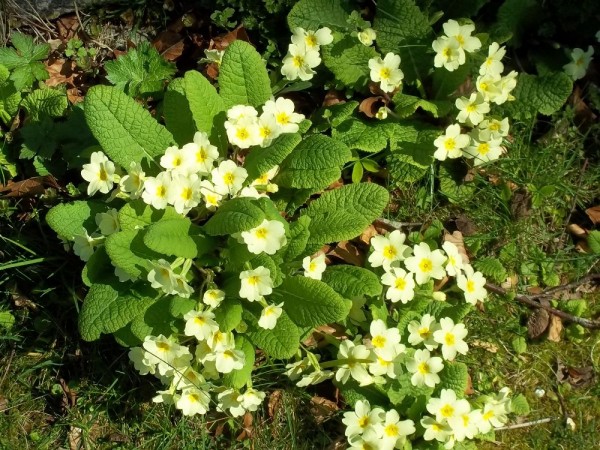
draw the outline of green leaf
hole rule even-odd
[[[589,232],[587,239],[588,245],[589,246],[591,251],[595,254],[600,254],[600,231],[594,230]]]
[[[242,314],[244,310],[241,302],[238,298],[226,297],[213,312],[215,315],[215,319],[219,325],[220,330],[224,332],[229,332],[236,328],[242,320]]]
[[[83,283],[90,288],[93,284],[100,283],[110,284],[110,281],[117,281],[109,258],[104,247],[98,247],[88,260],[85,265],[81,275]]]
[[[309,244],[321,244],[351,239],[357,236],[369,225],[381,215],[389,200],[389,195],[386,189],[375,184],[365,183],[346,185],[338,189],[326,192],[318,199],[312,202],[303,213],[311,218]]]
[[[163,210],[157,210],[139,199],[127,203],[120,209],[118,215],[120,226],[122,230],[135,230],[147,227],[147,226],[162,220],[181,218],[181,215],[176,212],[175,209],[170,206]]]
[[[219,72],[219,83],[221,96],[227,108],[237,105],[249,105],[257,107],[262,105],[271,98],[271,91],[270,82],[264,61],[252,45],[241,40],[236,40],[229,45],[224,53]]]
[[[201,228],[194,224],[186,217],[181,217],[176,219],[168,219],[159,221],[150,225],[143,237],[144,244],[150,249],[156,252],[171,256],[187,258],[195,258],[200,254],[208,253],[213,247],[213,241],[202,234]]]
[[[537,76],[524,73],[520,73],[517,79],[517,85],[512,94],[516,100],[504,104],[507,113],[516,120],[528,119],[534,117],[538,112],[545,115],[550,115],[559,110],[567,100],[573,89],[573,83],[570,77],[566,74],[562,72],[557,72],[544,76]]]
[[[286,277],[280,286],[275,288],[269,298],[275,304],[283,303],[283,308],[294,323],[299,326],[314,327],[342,320],[346,317],[350,308],[341,296],[325,283],[311,278],[300,276]]]
[[[172,301],[172,297],[163,297],[152,303],[149,307],[132,319],[130,326],[131,331],[139,340],[144,341],[145,337],[151,335],[156,336],[162,334],[168,336],[175,331],[173,326],[174,318],[170,313]]]
[[[190,109],[189,101],[187,95],[185,82],[183,78],[178,78],[170,82],[164,96],[163,105],[163,113],[166,127],[172,134],[174,139],[179,146],[182,146],[193,141],[193,138],[196,131],[196,125]]]
[[[511,413],[521,416],[528,415],[530,412],[530,407],[528,402],[526,398],[523,394],[519,394],[512,398],[511,403]]]
[[[246,156],[244,163],[244,168],[248,171],[249,179],[255,179],[259,177],[275,166],[281,164],[285,159],[298,145],[302,140],[300,133],[291,133],[289,134],[284,134],[275,139],[270,146],[262,149],[258,148],[252,149]]]
[[[353,111],[358,107],[359,102],[353,100],[332,105],[327,107],[321,108],[314,113],[312,117],[315,122],[314,125],[315,129],[321,132],[325,131],[332,127],[336,127],[352,115]]]
[[[182,317],[188,312],[194,309],[198,303],[195,299],[187,298],[177,296],[173,296],[169,298],[171,300],[169,309],[169,313],[174,317]]]
[[[255,355],[255,349],[251,342],[243,335],[238,334],[235,339],[235,349],[243,351],[245,358],[245,364],[241,369],[233,371],[223,376],[223,383],[227,386],[236,389],[240,389],[250,381],[251,374],[254,367]]]
[[[4,124],[9,125],[12,119],[17,112],[21,101],[21,93],[17,90],[12,82],[4,80],[5,81],[0,81],[0,121],[4,122]],[[2,69],[6,70],[6,67],[0,65],[0,70]]]
[[[208,134],[210,142],[219,148],[222,154],[226,153],[228,142],[224,127],[224,123],[226,119],[225,109],[225,104],[222,98],[217,92],[215,88],[203,75],[196,71],[188,71],[185,75],[185,93],[194,122],[197,130]]]
[[[404,402],[408,398],[414,398],[423,395],[430,398],[433,389],[426,386],[413,386],[411,380],[411,374],[406,372],[390,383],[387,392],[390,402],[395,405],[399,405]]]
[[[93,284],[84,300],[79,317],[79,330],[83,339],[89,341],[97,340],[101,334],[114,332],[127,325],[138,315],[144,311],[153,303],[154,299],[134,291],[120,291],[108,284]]]
[[[348,35],[341,40],[335,43],[331,46],[322,47],[321,51],[324,65],[334,74],[336,80],[346,86],[359,90],[365,89],[370,81],[369,59],[379,56],[374,47],[369,47],[365,46],[355,37]]]
[[[329,266],[322,275],[322,281],[326,283],[342,296],[350,299],[363,296],[375,297],[380,295],[382,291],[382,286],[379,277],[369,270],[359,267],[347,265],[337,265],[333,266]]]
[[[280,256],[283,261],[288,262],[293,261],[304,253],[310,234],[309,230],[310,220],[309,216],[302,216],[290,224],[290,228],[289,237],[286,245],[280,251]]]
[[[13,326],[15,322],[15,318],[13,314],[9,311],[0,311],[0,328],[4,328],[6,330],[10,330]]]
[[[131,49],[126,53],[113,60],[106,61],[104,65],[107,73],[107,79],[119,89],[124,91],[132,97],[162,94],[165,81],[170,79],[176,71],[175,64],[167,61],[163,58],[149,41],[142,41],[136,49]]]
[[[151,116],[149,112],[131,98],[116,88],[98,85],[93,87],[88,91],[85,101],[85,115],[88,125],[105,152],[111,159],[124,168],[129,168],[131,162],[141,163],[144,158],[152,159],[157,156],[164,154],[166,148],[173,144],[173,136]]]
[[[423,14],[413,0],[380,0],[377,4],[377,9],[373,27],[377,34],[377,43],[382,52],[386,53],[390,52],[399,53],[400,46],[428,36],[432,32],[427,16]]]
[[[55,89],[49,88],[45,88],[41,89],[38,89],[29,94],[23,101],[22,104],[29,114],[32,121],[39,121],[42,117],[58,118],[63,116],[68,106],[68,100],[65,93]]]
[[[511,341],[511,344],[513,349],[517,354],[521,354],[526,352],[527,350],[527,343],[525,338],[521,336],[518,336]]]
[[[53,207],[46,216],[46,220],[49,226],[60,236],[66,239],[73,240],[73,236],[82,234],[84,228],[91,234],[97,227],[95,220],[95,214],[107,211],[107,204],[94,201],[76,201],[71,203],[63,203]]]
[[[324,188],[340,177],[341,173],[341,166],[351,159],[351,153],[347,146],[340,142],[323,135],[312,135],[305,138],[281,164],[279,174],[274,178],[274,183],[283,187],[298,188]]]
[[[33,37],[17,32],[12,32],[11,37],[12,44],[16,48],[0,48],[0,64],[4,65],[8,69],[12,71],[10,78],[14,83],[16,90],[21,91],[27,89],[37,80],[41,81],[49,78],[49,75],[41,61],[47,58],[50,51],[50,44],[34,44]]]
[[[452,169],[452,165],[461,163],[458,162],[449,162],[440,166],[439,174],[440,184],[440,190],[448,199],[451,203],[458,204],[462,204],[472,198],[475,193],[476,188],[473,182],[468,182],[461,176],[463,172],[458,172]]]
[[[144,244],[143,235],[143,230],[124,230],[110,235],[106,238],[105,245],[106,251],[110,258],[114,266],[124,270],[131,278],[139,278],[143,271],[147,271],[148,261],[161,259],[164,256],[151,250]]]
[[[347,21],[350,11],[350,6],[347,2],[339,0],[301,0],[296,2],[288,15],[288,23],[290,30],[300,27],[309,30],[315,31],[324,26],[339,30],[345,30],[347,27]]]
[[[421,108],[422,110],[430,113],[433,117],[438,118],[438,109],[437,105],[431,102],[415,96],[405,94],[399,91],[393,98],[394,106],[394,110],[399,117],[400,118],[405,118],[410,116],[415,113],[417,109]]]
[[[351,149],[359,150],[371,153],[375,153],[385,149],[387,147],[389,138],[388,131],[388,124],[372,121],[368,121],[352,117],[342,123],[332,131],[332,137],[345,144]]]
[[[449,389],[454,390],[458,398],[463,398],[468,384],[468,371],[467,367],[464,363],[456,362],[445,362],[444,368],[439,374],[441,381],[436,387],[436,392],[441,392],[442,389]]]
[[[494,258],[481,258],[476,260],[473,264],[476,269],[482,272],[483,276],[490,278],[494,281],[498,283],[504,282],[508,275],[506,270],[502,264],[498,259]]]
[[[248,325],[247,336],[253,344],[262,349],[269,356],[276,359],[286,359],[291,357],[297,352],[300,342],[300,330],[289,317],[285,311],[280,316],[274,329],[268,330],[262,328],[258,326],[256,316],[245,308],[243,316]]]
[[[240,232],[249,230],[258,226],[265,218],[264,212],[251,200],[247,198],[234,198],[223,204],[207,222],[204,226],[204,228],[208,235],[213,236],[229,235]]]

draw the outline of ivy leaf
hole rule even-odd
[[[300,133],[291,133],[289,134],[284,134],[275,139],[271,145],[263,149],[257,149],[247,154],[244,163],[244,168],[248,171],[249,179],[255,179],[259,177],[275,166],[281,164],[285,159],[298,145],[302,140]]]
[[[300,27],[309,30],[315,31],[324,26],[339,30],[345,30],[347,27],[347,21],[351,10],[348,2],[339,0],[299,0],[294,6],[288,15],[288,23],[290,30]]]
[[[318,199],[311,203],[303,213],[311,218],[309,244],[317,245],[351,239],[357,236],[369,225],[381,215],[389,200],[389,195],[386,189],[375,184],[365,183],[346,185],[338,189],[326,192]]]
[[[73,236],[81,234],[84,229],[90,233],[97,228],[95,221],[95,214],[105,212],[107,208],[106,204],[98,201],[76,201],[71,203],[63,203],[55,206],[50,210],[46,216],[46,221],[50,227],[57,233],[57,235],[69,240],[73,240]]]
[[[147,309],[155,300],[151,297],[132,290],[119,291],[109,284],[93,284],[84,300],[79,319],[79,330],[83,339],[87,341],[97,340],[102,334],[115,332],[128,324],[137,316]]]
[[[343,320],[349,312],[349,306],[339,294],[326,284],[318,280],[301,276],[286,277],[280,285],[275,288],[269,298],[276,304],[283,302],[283,309],[295,324],[302,327],[315,327],[329,323]]]
[[[204,228],[208,235],[213,236],[231,235],[231,234],[249,230],[258,226],[265,218],[264,212],[251,200],[247,198],[234,198],[223,204],[209,220],[205,223]]]
[[[171,219],[161,220],[150,225],[143,237],[143,241],[149,249],[166,255],[187,258],[195,258],[200,254],[208,253],[213,247],[212,239],[208,238],[202,234],[201,228],[194,224],[186,217],[181,217],[176,219]]]
[[[170,79],[176,71],[176,67],[173,63],[166,61],[148,41],[144,41],[138,45],[137,49],[131,49],[125,54],[120,56],[115,60],[105,61],[105,67],[107,74],[107,79],[119,89],[125,92],[132,97],[143,96],[154,96],[161,94],[166,80]]]
[[[88,92],[85,99],[85,115],[87,124],[107,155],[115,162],[124,168],[128,168],[131,162],[141,163],[144,158],[152,159],[164,153],[166,148],[173,144],[173,138],[169,131],[152,117],[150,113],[134,100],[115,88],[107,86],[98,85],[91,88]]]
[[[368,47],[359,42],[355,37],[348,35],[341,40],[330,46],[325,46],[321,48],[324,65],[335,75],[335,80],[347,86],[359,90],[365,89],[370,81],[370,70],[368,64],[369,60],[378,56],[378,54],[374,47]]]
[[[328,267],[322,275],[322,281],[326,283],[342,296],[350,299],[363,296],[375,297],[380,295],[382,291],[382,286],[378,276],[369,270],[364,268],[347,265],[337,265]]]
[[[305,138],[281,164],[279,174],[274,178],[274,183],[283,187],[298,188],[323,188],[339,178],[341,174],[341,166],[351,159],[351,153],[347,146],[340,142],[324,135],[312,135]]]
[[[248,43],[241,40],[235,40],[225,50],[219,72],[219,83],[221,96],[227,108],[241,104],[257,107],[262,105],[272,97],[270,82],[265,63],[259,53]]]
[[[42,61],[47,58],[50,52],[50,44],[34,44],[33,37],[17,32],[11,33],[11,40],[14,48],[5,47],[0,49],[0,63],[12,72],[10,78],[14,83],[15,88],[19,91],[25,90],[32,86],[36,80],[42,81],[48,79],[49,75]]]
[[[144,244],[143,235],[143,230],[127,230],[114,233],[107,237],[105,241],[105,249],[110,258],[113,265],[121,269],[134,279],[139,277],[147,268],[149,260],[157,260],[164,256],[151,250]]]
[[[238,334],[235,339],[235,348],[242,351],[245,356],[245,364],[241,369],[233,371],[223,376],[223,383],[227,386],[235,389],[239,389],[245,385],[250,379],[254,364],[255,358],[255,349],[251,342],[243,335]]]

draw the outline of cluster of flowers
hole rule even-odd
[[[296,28],[293,32],[291,42],[288,47],[288,52],[283,59],[283,64],[280,72],[290,81],[298,79],[305,81],[312,79],[316,72],[313,70],[321,64],[320,49],[321,46],[332,44],[333,38],[331,31],[328,27],[323,27],[316,31],[306,30],[302,28]]]
[[[479,73],[476,83],[476,91],[471,94],[469,98],[463,97],[456,99],[455,105],[459,112],[457,116],[458,123],[448,126],[444,135],[438,137],[434,142],[436,149],[434,157],[442,161],[448,158],[458,158],[463,156],[474,159],[475,166],[498,159],[505,150],[502,145],[503,139],[508,135],[509,127],[508,118],[499,119],[486,117],[491,108],[491,103],[499,105],[514,99],[511,95],[512,90],[516,87],[517,72],[513,71],[502,77],[504,67],[502,60],[507,50],[494,41],[488,48],[488,55],[480,66]],[[452,61],[457,63],[464,60],[464,51],[475,51],[480,48],[481,44],[477,38],[469,36],[474,29],[473,25],[460,25],[451,19],[443,28],[449,36],[438,38],[435,42],[444,42],[447,49],[457,45],[458,53],[463,57]],[[472,128],[471,132],[467,134],[461,133],[461,123]],[[439,64],[440,52],[435,58]],[[453,64],[448,67],[444,65],[448,70],[452,70]]]
[[[449,71],[453,71],[466,62],[466,56],[465,52],[472,53],[478,51],[481,47],[481,41],[476,37],[470,34],[476,29],[473,24],[460,25],[456,20],[450,20],[443,25],[444,35],[439,37],[433,42],[432,47],[436,54],[434,61],[434,67],[443,67]]]
[[[141,347],[135,347],[130,350],[129,357],[141,375],[153,374],[168,388],[158,392],[153,401],[157,403],[172,404],[185,415],[204,414],[210,410],[211,393],[217,393],[217,411],[228,411],[234,417],[241,416],[247,411],[255,411],[265,398],[265,393],[248,386],[243,393],[236,389],[225,388],[214,383],[222,376],[242,368],[246,362],[245,353],[235,347],[235,337],[233,333],[220,331],[212,311],[225,297],[224,292],[217,289],[211,289],[204,292],[203,303],[199,310],[192,310],[184,315],[185,325],[184,333],[188,338],[195,338],[197,342],[189,346],[181,345],[176,337],[154,336],[147,336]]]
[[[431,397],[425,408],[432,416],[425,415],[419,422],[424,430],[423,437],[425,441],[435,440],[444,444],[447,449],[453,448],[456,442],[461,442],[467,439],[473,439],[476,435],[488,433],[492,428],[503,426],[507,421],[507,414],[511,413],[510,389],[502,388],[497,395],[480,397],[476,403],[481,404],[481,408],[474,409],[467,399],[458,399],[456,393],[449,389],[442,389],[439,398]],[[346,426],[345,432],[350,445],[349,450],[362,450],[366,448],[375,448],[385,450],[403,447],[407,437],[416,432],[415,424],[411,419],[401,420],[397,411],[393,409],[387,412],[378,407],[372,408],[369,402],[365,400],[356,401],[355,411],[346,412],[342,421]]]

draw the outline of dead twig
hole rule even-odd
[[[550,418],[546,418],[523,423],[510,425],[502,427],[496,428],[493,430],[498,431],[509,430],[523,428],[537,425],[551,422],[557,420],[561,419],[557,417],[548,417]]]
[[[551,307],[539,302],[538,299],[548,297],[541,293],[534,296],[528,295],[516,294],[514,298],[518,301],[533,307],[543,309],[559,317],[564,320],[581,325],[585,328],[594,329],[600,328],[600,321],[592,320],[579,317]],[[487,290],[500,295],[505,296],[509,294],[508,291],[501,287],[488,282],[485,286]]]
[[[410,228],[419,227],[423,225],[423,223],[421,222],[401,222],[383,218],[378,218],[377,221],[383,224],[396,229],[405,228],[403,227]]]

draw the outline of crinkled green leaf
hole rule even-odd
[[[600,231],[594,230],[589,232],[587,239],[588,245],[592,251],[592,252],[596,254],[600,254]]]
[[[249,105],[257,107],[262,105],[272,97],[270,82],[264,61],[252,45],[241,40],[236,40],[229,45],[224,53],[219,72],[219,83],[221,96],[227,108],[237,105]]]
[[[170,312],[172,302],[172,298],[170,297],[163,297],[154,302],[134,317],[130,325],[130,330],[139,340],[143,341],[145,337],[150,335],[155,336],[162,334],[168,336],[175,331],[173,326],[174,318]]]
[[[109,284],[93,284],[84,300],[79,317],[79,330],[83,339],[87,341],[97,340],[103,334],[115,332],[128,324],[138,315],[147,309],[155,300],[153,298],[132,290],[119,291]]]
[[[493,40],[501,43],[510,38],[512,46],[517,47],[521,45],[522,38],[525,34],[527,30],[534,29],[539,25],[540,19],[543,15],[541,10],[542,6],[537,0],[504,0],[498,9],[497,16],[497,22],[491,31]]]
[[[94,253],[91,256],[86,263],[82,271],[81,277],[83,282],[86,286],[90,287],[94,284],[99,283],[110,284],[111,281],[117,281],[109,258],[104,247],[102,246],[95,249]]]
[[[143,230],[125,230],[109,235],[105,241],[105,247],[113,265],[123,270],[132,278],[138,278],[148,267],[148,261],[157,260],[165,256],[153,251],[144,244],[143,237]]]
[[[52,157],[58,145],[56,139],[57,135],[56,130],[56,122],[46,116],[39,122],[31,122],[27,124],[20,129],[20,133],[23,140],[21,150],[19,156],[22,159],[32,159],[36,156],[41,158],[48,159]]]
[[[245,356],[245,364],[241,369],[235,370],[223,376],[223,381],[224,385],[235,389],[240,389],[250,381],[255,359],[255,350],[253,344],[244,335],[238,334],[235,338],[235,348],[243,352]]]
[[[95,220],[95,214],[107,211],[107,205],[103,202],[91,201],[75,201],[71,203],[62,203],[53,207],[46,216],[46,220],[49,226],[60,236],[66,239],[72,240],[74,235],[82,234],[84,229],[91,234],[97,227]]]
[[[322,281],[326,283],[342,296],[350,299],[363,296],[375,297],[381,294],[382,290],[382,286],[379,277],[369,270],[361,267],[346,265],[335,265],[327,268],[322,276]]]
[[[57,89],[47,88],[37,89],[25,97],[22,103],[32,120],[37,121],[43,117],[56,118],[63,116],[68,106],[68,100],[66,94]]]
[[[436,391],[440,393],[442,389],[449,389],[454,390],[458,398],[463,398],[466,389],[468,385],[468,372],[467,367],[464,363],[456,362],[446,362],[444,364],[444,369],[439,374],[441,381],[436,387]]]
[[[164,96],[163,105],[163,113],[166,127],[172,134],[174,139],[180,147],[193,141],[193,138],[196,131],[196,125],[191,110],[185,87],[185,82],[183,78],[178,78],[170,82]]]
[[[324,188],[340,177],[341,173],[341,166],[351,158],[351,153],[347,146],[340,142],[323,135],[311,135],[304,139],[281,164],[279,173],[275,178],[273,182],[283,187],[298,188]]]
[[[369,121],[362,119],[351,117],[332,130],[332,137],[347,145],[350,149],[354,149],[372,153],[379,152],[387,147],[389,138],[388,131],[388,124],[377,121]]]
[[[257,318],[260,314],[259,310],[252,313],[247,309],[244,309],[243,317],[248,325],[247,336],[253,344],[260,348],[268,355],[272,358],[279,359],[284,359],[289,358],[297,352],[300,342],[300,333],[299,329],[284,311],[277,321],[275,328],[271,330],[264,329],[258,326]]]
[[[309,230],[310,220],[309,216],[302,216],[290,224],[290,233],[287,244],[280,250],[280,254],[283,261],[288,262],[293,261],[304,253],[310,234]]]
[[[128,168],[131,162],[141,163],[143,159],[148,158],[152,159],[164,153],[167,147],[173,144],[173,137],[165,127],[161,125],[152,117],[150,113],[134,100],[114,87],[97,85],[93,87],[88,91],[85,101],[85,116],[89,127],[107,155],[115,162],[124,168]]]
[[[473,264],[477,271],[481,271],[484,276],[489,278],[498,283],[504,282],[507,278],[508,274],[506,270],[502,264],[498,259],[489,257],[491,258],[480,258],[474,261]]]
[[[426,37],[431,33],[431,28],[427,17],[416,5],[414,0],[379,0],[377,3],[377,9],[373,26],[377,34],[377,44],[384,54],[390,52],[399,53],[400,46],[407,44]],[[419,51],[424,53],[423,49]]]
[[[573,83],[570,77],[566,74],[562,72],[556,72],[549,75],[541,76],[530,75],[525,73],[519,73],[517,80],[517,85],[512,94],[515,98],[515,100],[504,105],[509,115],[514,119],[521,120],[534,117],[538,112],[545,115],[550,115],[559,110],[567,100],[573,89]]]
[[[219,304],[219,306],[214,309],[215,319],[219,325],[220,330],[226,332],[231,331],[238,326],[242,319],[242,315],[244,308],[239,298],[227,297]]]
[[[349,312],[349,306],[340,295],[324,282],[301,276],[286,277],[280,286],[275,288],[269,299],[276,304],[283,303],[283,308],[294,323],[299,326],[315,327],[329,323],[343,320]]]
[[[0,83],[0,121],[7,125],[10,123],[13,117],[17,113],[21,100],[21,92],[19,92],[11,81],[3,80]],[[3,66],[0,65],[0,69],[4,69],[8,75],[7,69]]]
[[[412,374],[405,372],[396,379],[394,380],[388,385],[387,390],[388,397],[390,402],[395,405],[400,405],[407,399],[414,398],[423,395],[429,397],[433,391],[433,389],[426,386],[414,386],[410,380]]]
[[[12,32],[11,37],[12,44],[16,48],[0,48],[0,64],[4,65],[7,69],[11,70],[10,78],[14,83],[16,89],[20,91],[30,88],[36,80],[45,80],[50,77],[44,65],[41,61],[47,58],[50,51],[50,44],[34,44],[33,37],[17,32]]]
[[[341,0],[300,0],[294,5],[287,17],[289,27],[292,31],[297,27],[315,31],[322,27],[326,26],[335,29],[342,30],[347,27],[347,21],[351,8],[348,2]]]
[[[251,200],[247,198],[235,198],[224,203],[208,221],[204,226],[204,228],[208,235],[212,236],[231,235],[231,234],[249,230],[258,226],[265,218],[264,212]]]
[[[451,203],[458,204],[462,204],[472,198],[475,193],[476,188],[474,183],[466,181],[455,171],[451,169],[452,162],[449,162],[441,166],[439,171],[440,187],[441,193],[445,195]]]
[[[309,243],[324,244],[353,238],[360,234],[365,228],[381,215],[389,200],[389,195],[386,189],[375,184],[367,183],[346,185],[338,189],[326,192],[318,199],[312,202],[303,213],[311,218]]]
[[[178,296],[174,296],[170,297],[170,301],[171,299],[169,311],[173,317],[182,317],[188,312],[194,309],[197,305],[198,301],[192,298],[186,298]]]
[[[248,172],[249,178],[256,179],[275,166],[281,164],[284,160],[294,149],[301,142],[302,138],[299,133],[291,133],[289,134],[284,134],[275,139],[271,145],[265,148],[254,148],[246,156],[244,163],[244,167]]]
[[[15,322],[15,318],[13,314],[9,311],[0,311],[0,328],[2,328],[6,330],[10,330],[13,326]]]
[[[147,247],[156,252],[171,256],[187,258],[196,258],[199,254],[203,254],[211,250],[214,246],[213,239],[206,237],[199,226],[192,224],[188,217],[181,217],[174,219],[164,219],[150,225],[147,229],[144,235],[143,240]]]
[[[334,74],[337,81],[349,87],[359,90],[365,89],[370,80],[369,60],[378,56],[378,54],[374,47],[369,47],[365,46],[355,37],[348,35],[341,40],[330,46],[322,47],[321,51],[324,65]]]
[[[511,412],[516,415],[522,416],[530,414],[530,407],[528,402],[526,398],[523,394],[518,394],[512,398],[511,403]]]
[[[119,89],[124,91],[133,97],[140,95],[145,96],[161,94],[166,80],[168,80],[172,77],[176,70],[175,64],[166,61],[148,41],[142,41],[136,49],[131,49],[126,53],[113,60],[106,61],[104,65],[107,73],[107,79]]]
[[[120,226],[122,230],[134,230],[144,228],[149,225],[157,222],[161,220],[174,219],[182,217],[170,206],[163,210],[157,210],[153,208],[140,199],[127,202],[119,211],[118,215]]]
[[[313,114],[314,125],[315,129],[321,132],[325,131],[332,127],[336,127],[350,117],[359,104],[359,102],[353,100],[350,101],[339,103],[326,107],[321,108]]]
[[[438,118],[438,108],[436,104],[418,97],[399,92],[393,97],[394,106],[394,110],[399,117],[400,118],[405,118],[410,116],[415,113],[417,109],[421,108],[422,110],[430,113],[434,117]]]

